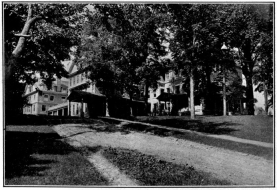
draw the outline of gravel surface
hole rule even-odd
[[[89,127],[73,125],[57,125],[52,128],[60,135],[67,138],[70,141],[77,141],[87,147],[95,147],[99,146],[129,149],[138,151],[144,154],[156,156],[163,160],[174,163],[185,165],[185,164],[192,165],[195,169],[210,173],[214,177],[218,179],[226,180],[238,185],[264,185],[273,186],[273,161],[264,159],[260,157],[255,156],[210,146],[172,137],[161,137],[153,135],[132,132],[128,134],[123,134],[119,132],[98,132],[91,130],[90,132],[87,130]]]

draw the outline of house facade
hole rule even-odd
[[[118,96],[107,99],[105,95],[102,92],[102,88],[97,86],[97,84],[86,77],[86,71],[83,69],[79,69],[75,63],[71,63],[71,64],[68,70],[68,88],[67,99],[66,103],[62,103],[51,107],[48,110],[48,115],[65,116],[85,117],[104,116],[114,116],[121,117],[127,116],[130,112],[130,101],[128,97],[125,97],[125,94],[118,94]],[[144,102],[137,100],[136,100],[135,96],[132,104],[133,110],[134,115],[142,115],[144,108]]]
[[[68,71],[69,74],[68,78],[69,84],[67,100],[68,115],[70,116],[87,117],[91,117],[95,115],[106,115],[106,111],[105,96],[99,92],[98,87],[97,89],[96,84],[88,79],[85,74],[85,70],[81,70],[77,68],[76,64],[73,63],[72,62]]]
[[[166,115],[177,114],[182,115],[180,114],[184,114],[184,112],[188,112],[190,108],[189,104],[190,104],[189,96],[185,91],[184,80],[187,78],[181,75],[181,70],[177,75],[174,71],[170,71],[166,73],[165,74],[165,75],[160,77],[160,79],[158,82],[158,88],[156,89],[150,89],[149,91],[149,95],[148,102],[151,106],[150,110],[151,114]],[[196,114],[201,115],[203,114],[202,109],[202,104],[198,104],[200,105],[195,105]]]
[[[49,108],[58,104],[66,102],[67,93],[68,87],[68,83],[66,80],[56,79],[57,80],[53,82],[51,89],[47,89],[46,85],[43,83],[41,79],[39,79],[39,81],[32,85],[26,85],[23,97],[27,97],[28,101],[28,105],[26,105],[23,109],[23,114],[40,115],[46,115]]]

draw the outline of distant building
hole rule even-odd
[[[180,72],[176,74],[176,73],[172,71],[168,71],[164,76],[161,76],[159,81],[158,82],[158,88],[156,89],[150,89],[149,91],[149,95],[148,102],[151,106],[150,107],[150,111],[152,114],[165,115],[171,115],[171,114],[175,115],[180,114],[178,115],[184,114],[184,113],[189,111],[189,103],[190,105],[189,96],[185,90],[184,82],[186,78],[186,77],[182,76]],[[196,114],[201,115],[203,114],[202,109],[202,105],[199,101],[199,106],[197,103],[195,106],[196,110]]]
[[[23,109],[23,114],[42,115],[46,115],[49,108],[53,106],[57,105],[61,103],[65,103],[66,101],[68,86],[68,82],[65,80],[57,79],[57,80],[53,82],[51,89],[48,90],[46,86],[42,81],[40,78],[39,81],[32,85],[26,85],[23,97],[27,97],[28,101],[28,105],[26,105]]]
[[[170,71],[163,75],[158,82],[158,89],[149,89],[149,94],[148,103],[151,104],[149,112],[153,114],[164,115],[180,115],[189,114],[190,108],[190,102],[189,87],[185,86],[185,82],[188,78],[180,74],[180,72],[176,74],[174,71]],[[223,110],[222,89],[222,76],[220,77],[219,71],[213,71],[210,76],[211,87],[210,91],[212,95],[210,95],[212,99],[208,99],[206,91],[204,94],[200,94],[197,92],[195,92],[194,102],[195,106],[195,115],[214,114],[222,114]],[[244,112],[246,105],[244,101],[245,100],[243,92],[237,92],[235,93],[227,93],[227,112],[241,114]],[[236,72],[226,72],[226,86],[231,87],[237,79],[239,84],[242,84],[242,73],[238,68]]]

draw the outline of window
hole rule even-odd
[[[79,75],[77,75],[76,78],[76,84],[80,83],[79,82]]]
[[[72,113],[74,117],[75,114],[75,105],[73,104],[72,109]]]
[[[170,88],[167,88],[167,93],[170,93]]]
[[[42,105],[42,111],[46,111],[46,105]]]
[[[73,77],[73,85],[75,85],[75,77]]]
[[[66,99],[66,97],[62,97],[62,101],[65,101]]]
[[[29,92],[32,92],[32,86],[29,86]]]
[[[70,78],[70,86],[72,86],[72,78]]]
[[[81,83],[84,79],[84,73],[82,73],[81,76]]]
[[[57,92],[57,86],[54,86],[54,91]]]
[[[154,92],[153,96],[156,97],[156,92]]]
[[[50,96],[50,101],[54,101],[54,96]]]
[[[33,105],[33,111],[35,111],[35,105]]]
[[[160,89],[160,94],[163,94],[164,93],[164,89]]]
[[[44,101],[48,101],[48,95],[44,95]]]

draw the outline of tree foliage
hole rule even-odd
[[[237,48],[236,62],[239,63],[241,69],[243,73],[246,78],[246,82],[247,86],[246,93],[248,113],[252,115],[254,114],[254,104],[253,83],[254,69],[259,63],[262,46],[271,45],[263,43],[264,37],[265,36],[270,34],[272,30],[273,24],[270,20],[270,17],[272,20],[272,5],[268,4],[262,5],[241,4],[239,5],[227,5],[221,6],[222,10],[219,15],[220,20],[222,29],[221,30],[222,36],[229,45],[233,48]],[[269,54],[273,51],[267,48]]]
[[[23,93],[22,88],[16,88],[26,84],[31,84],[36,81],[36,74],[37,72],[49,88],[52,83],[54,74],[58,77],[66,76],[66,72],[60,62],[69,58],[70,48],[77,44],[79,38],[78,34],[79,28],[78,22],[82,20],[77,19],[82,15],[77,13],[82,11],[84,5],[66,4],[26,4],[4,3],[4,30],[5,66],[5,96],[6,108],[11,110],[15,107],[22,107],[22,105],[13,104],[13,100],[22,98],[19,95]]]
[[[160,76],[160,73],[163,68],[163,63],[166,64],[166,62],[162,62],[161,57],[166,54],[165,48],[162,44],[164,40],[164,30],[159,25],[163,20],[161,16],[151,5],[131,4],[105,4],[103,5],[94,5],[94,11],[87,14],[88,21],[85,25],[85,33],[82,44],[78,48],[76,59],[80,65],[85,65],[90,73],[90,78],[105,85],[105,89],[112,89],[109,87],[120,88],[121,92],[125,92],[132,98],[137,92],[139,87],[147,82],[149,86],[155,86]]]

